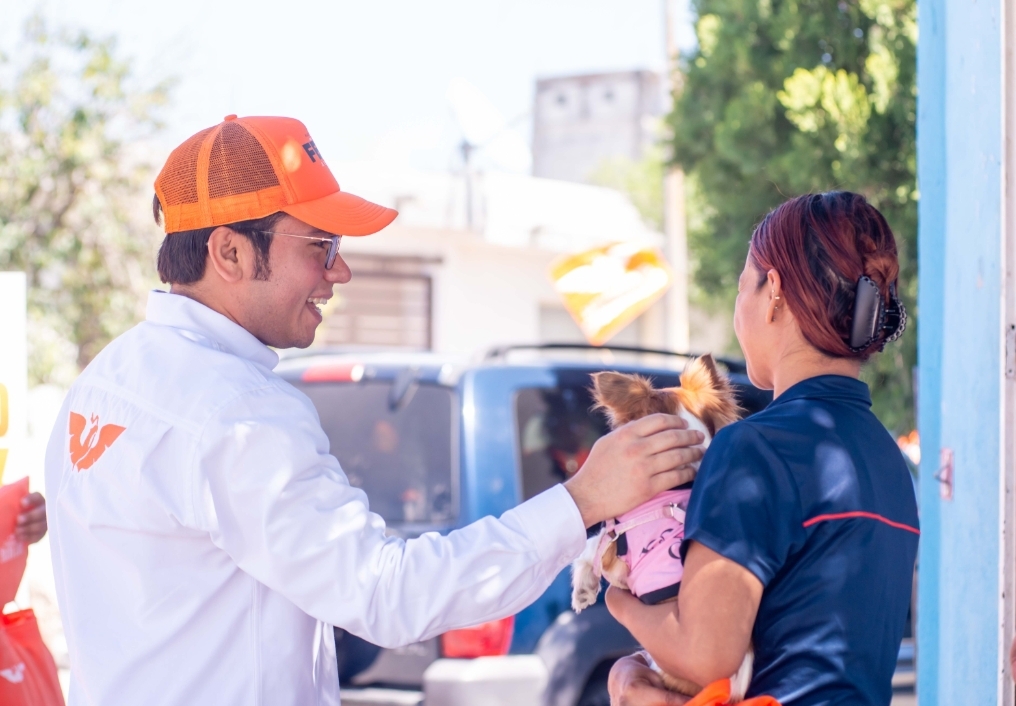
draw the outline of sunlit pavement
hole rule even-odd
[[[916,673],[911,670],[900,670],[895,674],[893,679],[894,693],[891,706],[916,706],[917,702],[915,691]]]
[[[908,693],[900,692],[895,693],[890,706],[917,706],[917,701],[916,696],[911,690]]]

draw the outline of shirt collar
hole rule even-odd
[[[278,364],[279,358],[277,354],[258,340],[253,334],[221,314],[191,298],[154,289],[149,296],[146,313],[146,321],[195,333],[207,339],[219,349],[271,369]]]
[[[800,381],[785,391],[770,404],[775,405],[799,399],[817,399],[830,400],[834,399],[862,404],[868,409],[872,405],[869,388],[865,382],[854,378],[838,375],[822,375]]]

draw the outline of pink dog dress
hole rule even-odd
[[[602,556],[610,542],[616,542],[617,556],[625,562],[629,572],[627,580],[630,591],[645,604],[656,604],[677,595],[683,575],[683,564],[680,557],[680,547],[684,537],[684,522],[691,489],[682,488],[663,492],[615,520],[608,520],[602,533],[594,565],[598,574],[602,569]]]

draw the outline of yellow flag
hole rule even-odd
[[[551,266],[550,277],[566,308],[592,345],[602,345],[647,309],[665,293],[672,283],[671,271],[659,249],[629,243],[615,243],[558,259]]]

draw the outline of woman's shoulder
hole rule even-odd
[[[731,424],[719,430],[710,443],[702,463],[703,470],[715,467],[728,472],[733,467],[738,467],[748,471],[753,467],[770,471],[785,467],[778,448],[767,425],[757,423],[754,416]]]
[[[717,432],[710,444],[709,450],[744,450],[761,447],[772,447],[771,433],[774,426],[766,420],[758,418],[764,413],[760,413],[725,426]]]

